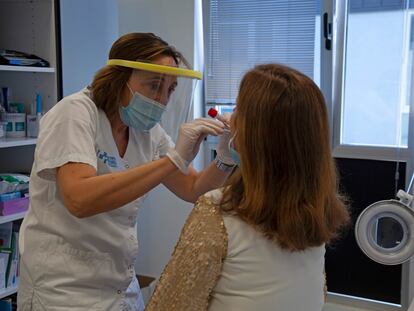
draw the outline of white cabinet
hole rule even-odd
[[[50,67],[46,68],[40,67],[31,67],[0,65],[0,87],[9,87],[11,91],[10,101],[24,103],[26,113],[28,113],[37,93],[42,94],[43,112],[47,111],[57,102],[61,92],[60,90],[61,80],[59,66],[60,48],[56,47],[60,44],[56,36],[59,24],[56,17],[58,1],[54,0],[0,0],[0,49],[7,50],[14,50],[38,56],[49,62]],[[30,173],[36,142],[36,138],[0,138],[0,173]],[[6,216],[0,216],[0,223],[22,220],[25,213]],[[16,286],[5,290],[0,290],[0,299],[17,292]]]
[[[59,63],[60,48],[57,48],[57,37],[59,24],[56,17],[57,6],[58,1],[52,0],[0,0],[0,49],[13,50],[35,55],[44,59],[49,62],[50,68],[0,65],[0,87],[9,87],[11,91],[10,101],[24,103],[25,110],[28,114],[38,92],[42,95],[43,111],[49,110],[57,101],[60,96],[60,73],[58,69]],[[29,173],[31,168],[36,140],[32,138],[2,138],[0,142],[0,172],[14,172]]]
[[[5,216],[0,216],[0,224],[1,224],[13,221],[20,220],[24,218],[25,212],[21,213],[19,213],[11,215]],[[17,286],[10,286],[12,287],[8,287],[5,289],[0,289],[0,299],[1,299],[17,292]]]

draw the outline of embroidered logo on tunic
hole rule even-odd
[[[103,161],[104,164],[106,164],[111,167],[117,167],[117,164],[116,157],[108,155],[107,152],[99,150],[98,149],[97,153],[96,153],[98,158]]]

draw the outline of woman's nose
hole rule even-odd
[[[167,91],[161,91],[157,93],[157,96],[155,100],[161,104],[163,105],[167,105],[167,104],[169,100],[169,95]]]

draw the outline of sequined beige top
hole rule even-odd
[[[290,252],[280,249],[277,244],[268,240],[260,233],[237,217],[221,213],[218,207],[222,192],[215,190],[200,198],[185,224],[171,259],[161,276],[155,291],[146,308],[147,311],[158,311],[171,310],[176,311],[227,310],[286,310],[305,311],[321,310],[323,303],[323,295],[324,275],[323,271],[324,251],[323,246],[302,252]]]
[[[180,239],[176,246],[171,259],[162,274],[152,297],[145,310],[149,311],[156,310],[190,310],[195,311],[207,310],[210,293],[214,287],[218,279],[227,250],[227,236],[222,217],[216,206],[207,197],[201,197],[196,204],[181,232]]]

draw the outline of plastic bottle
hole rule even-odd
[[[41,94],[37,93],[36,96],[36,115],[40,118],[42,115],[42,99]]]
[[[27,136],[30,137],[37,137],[39,132],[39,128],[40,120],[42,116],[42,99],[41,94],[37,93],[35,99],[34,104],[33,102],[31,110],[31,115],[27,115]]]
[[[1,96],[2,98],[2,105],[5,110],[5,112],[9,112],[9,105],[11,94],[10,88],[8,87],[2,87],[2,92]]]

